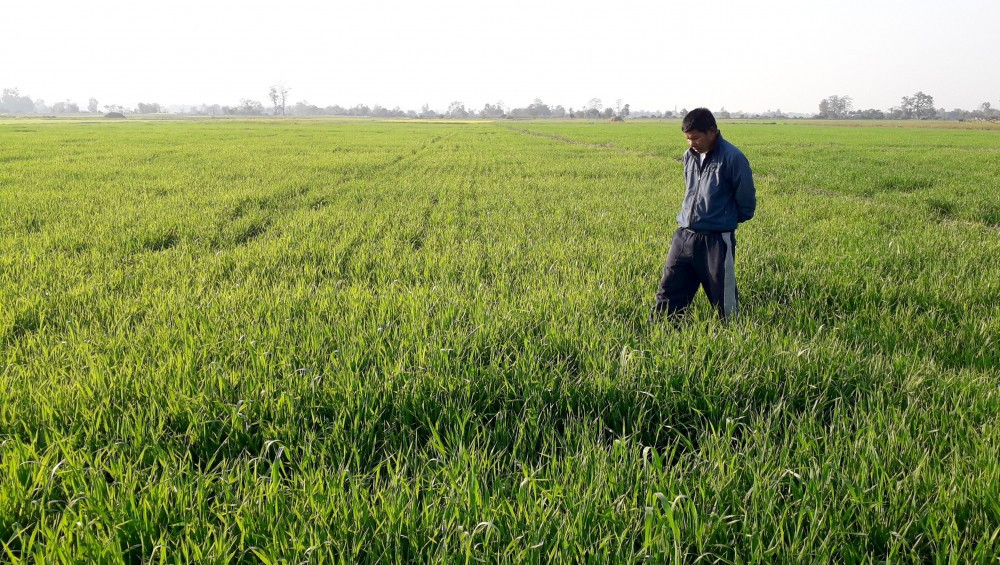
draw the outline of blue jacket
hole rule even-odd
[[[707,154],[703,163],[699,163],[699,156],[692,148],[685,152],[683,159],[686,191],[677,222],[680,227],[700,231],[711,231],[718,232],[735,230],[738,224],[753,218],[756,206],[756,198],[751,169],[748,160],[738,148],[723,139],[720,131],[715,145]]]

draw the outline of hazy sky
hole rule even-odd
[[[537,97],[547,103],[579,108],[596,96],[607,105],[619,97],[636,109],[669,109],[700,106],[750,111],[816,112],[819,100],[832,94],[853,96],[855,108],[889,108],[918,89],[934,96],[937,107],[973,109],[985,100],[1000,107],[1000,40],[994,25],[1000,18],[1000,0],[720,0],[696,2],[620,0],[616,2],[523,0],[336,1],[182,0],[155,2],[128,0],[42,0],[38,2],[4,2],[0,12],[0,87],[20,87],[21,93],[52,102],[69,99],[85,107],[88,98],[132,107],[139,101],[165,104],[236,103],[243,97],[267,103],[267,87],[279,80],[291,88],[290,102],[304,100],[319,105],[364,103],[418,110],[424,102],[441,111],[456,99],[472,109],[500,99],[511,106],[525,106]]]

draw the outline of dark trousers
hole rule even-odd
[[[670,316],[680,315],[690,306],[700,286],[704,287],[707,297],[722,319],[727,320],[735,317],[738,299],[734,266],[736,242],[734,232],[707,232],[697,233],[680,227],[675,231],[656,296],[656,302],[650,316],[656,318],[665,312]]]

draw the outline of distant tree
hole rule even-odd
[[[848,117],[852,119],[885,119],[886,117],[885,113],[881,110],[875,109],[869,109],[865,110],[855,110],[850,113]]]
[[[51,112],[51,107],[47,105],[43,99],[37,99],[33,102],[34,112],[39,113],[44,113]]]
[[[919,91],[914,95],[916,114],[922,119],[927,119],[934,118],[937,112],[934,106],[934,100],[932,96]]]
[[[819,105],[819,118],[840,119],[847,117],[853,107],[853,99],[846,95],[842,96],[833,95],[822,100]]]
[[[492,119],[503,118],[505,115],[501,101],[495,104],[486,103],[480,113],[481,117],[485,119]]]
[[[348,110],[347,115],[355,117],[368,117],[372,115],[372,110],[367,105],[363,104],[358,104]]]
[[[528,119],[532,117],[527,107],[522,108],[520,107],[516,107],[510,109],[506,114],[507,119]]]
[[[88,112],[93,113],[97,113],[99,108],[98,104],[98,100],[95,98],[90,98],[88,102]]]
[[[919,92],[914,95],[915,105],[915,113],[919,119],[934,119],[937,115],[937,110],[934,105],[934,101],[933,97],[921,92]]]
[[[527,108],[527,115],[533,118],[541,118],[550,117],[551,113],[551,110],[548,105],[543,102],[540,98],[535,98],[532,103]]]
[[[465,107],[464,103],[458,101],[454,101],[450,103],[445,115],[449,118],[456,119],[463,119],[468,118],[469,114]]]
[[[263,104],[258,101],[247,99],[241,99],[239,105],[235,108],[233,113],[243,115],[259,116],[263,114]]]
[[[322,109],[303,100],[296,103],[292,108],[292,114],[298,116],[304,116],[319,115],[323,113]]]
[[[394,118],[405,117],[406,114],[396,105],[392,110],[377,104],[371,108],[371,116],[379,118]]]
[[[887,111],[886,117],[889,119],[906,119],[911,117],[902,107],[894,106]]]
[[[731,117],[730,112],[729,112],[724,108],[726,107],[722,107],[719,111],[714,114],[716,118],[724,119],[728,119]]]
[[[438,116],[438,114],[430,108],[429,104],[426,103],[421,106],[421,112],[419,113],[419,117],[424,118],[434,118]]]
[[[110,104],[104,106],[106,113],[124,113],[125,109],[122,105],[114,104]]]
[[[906,118],[910,118],[914,117],[915,111],[915,101],[913,97],[907,96],[903,96],[901,100],[900,108]]]
[[[557,105],[554,109],[553,107],[550,117],[555,118],[565,118],[567,114],[565,108],[561,105]]]
[[[139,102],[136,109],[137,113],[144,114],[150,114],[159,113],[163,111],[162,106],[158,103],[147,103]]]
[[[616,99],[615,108],[615,116],[621,116],[621,111],[623,104],[623,100],[619,98],[620,99]]]
[[[934,101],[933,97],[922,92],[923,91],[919,91],[912,96],[903,96],[900,108],[905,116],[911,118],[924,119],[933,118],[936,112],[934,106]]]
[[[945,111],[941,112],[939,116],[943,119],[950,120],[961,120],[965,119],[967,112],[957,108],[949,111]]]
[[[281,115],[286,115],[286,103],[290,90],[288,87],[281,83],[276,83],[270,87],[268,96],[272,103],[274,115],[278,115],[280,110]]]
[[[79,107],[76,103],[66,100],[66,101],[54,103],[51,108],[51,111],[55,113],[79,113]]]
[[[30,113],[36,111],[36,107],[29,96],[22,96],[17,88],[4,88],[0,100],[0,111],[11,113]]]
[[[289,88],[282,85],[280,92],[281,97],[280,98],[280,103],[282,114],[285,116],[286,104],[290,90]]]
[[[280,97],[276,86],[274,84],[269,88],[268,97],[271,101],[273,109],[273,114],[277,115]]]
[[[603,109],[603,105],[601,99],[595,97],[590,100],[587,106],[587,110],[594,109],[599,112]]]

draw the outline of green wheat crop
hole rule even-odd
[[[1000,543],[1000,130],[723,123],[722,134],[744,150],[756,170],[759,216],[737,232],[741,319],[722,326],[702,295],[680,328],[645,323],[683,191],[680,156],[686,146],[677,123],[582,124],[514,122],[452,124],[325,121],[62,122],[10,119],[0,127],[0,561],[25,562],[638,562],[996,562]]]

